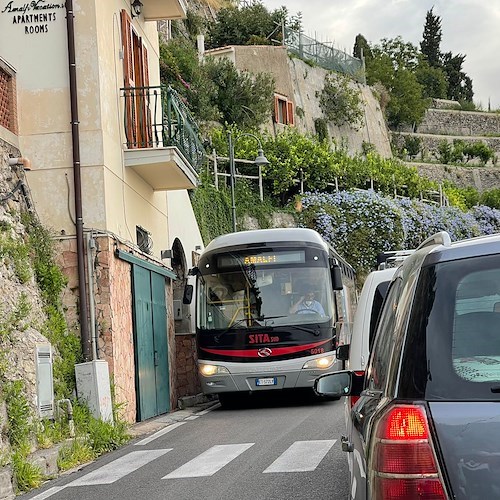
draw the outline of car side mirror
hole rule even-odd
[[[349,354],[350,346],[349,344],[345,344],[337,347],[336,354],[336,358],[340,360],[344,360],[344,361],[349,359]]]
[[[183,304],[191,304],[192,300],[193,292],[194,288],[193,285],[189,284],[187,284],[184,289],[183,300]]]
[[[317,378],[314,384],[314,390],[318,395],[338,398],[344,396],[350,395],[352,382],[352,372],[348,371],[342,371],[338,372],[326,374]]]
[[[343,289],[342,277],[341,273],[341,269],[338,265],[334,265],[331,269],[331,275],[332,279],[333,289],[339,291]]]

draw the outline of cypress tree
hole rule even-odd
[[[438,68],[441,67],[441,58],[440,45],[442,36],[441,23],[441,18],[433,14],[433,7],[426,13],[426,20],[423,35],[423,39],[420,44],[421,52],[426,58],[430,66]]]

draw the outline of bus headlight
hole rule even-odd
[[[326,369],[332,366],[335,360],[335,355],[329,355],[322,357],[307,361],[303,366],[303,369]]]
[[[199,364],[199,370],[202,375],[207,376],[211,376],[219,374],[229,374],[229,370],[223,366],[214,365],[206,364]]]

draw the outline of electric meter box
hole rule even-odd
[[[83,363],[75,365],[75,369],[77,396],[79,401],[86,404],[94,417],[104,421],[113,422],[112,400],[111,393],[108,363],[103,360],[97,360],[89,362]]]

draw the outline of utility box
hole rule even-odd
[[[38,344],[36,347],[36,369],[37,391],[37,403],[38,413],[41,418],[54,418],[54,399],[53,376],[53,356],[51,344]]]
[[[111,393],[108,363],[102,359],[75,365],[75,369],[77,396],[79,401],[86,404],[94,417],[104,421],[113,422],[113,414]]]

